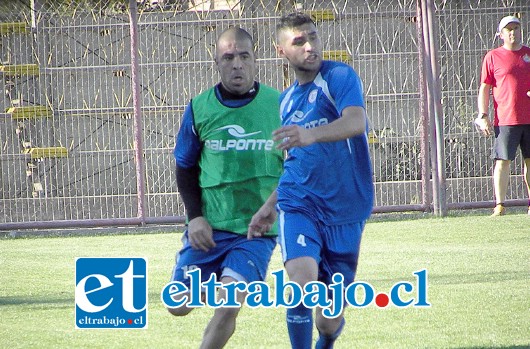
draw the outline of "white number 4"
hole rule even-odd
[[[297,243],[302,246],[305,247],[307,246],[305,240],[305,236],[303,234],[299,234],[298,238],[297,239]]]

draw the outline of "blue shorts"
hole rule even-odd
[[[300,257],[310,257],[316,260],[319,267],[319,273],[318,280],[328,285],[333,283],[332,278],[333,274],[338,273],[344,275],[344,284],[348,285],[354,281],[358,262],[362,232],[364,228],[365,222],[328,226],[317,221],[300,212],[287,212],[279,210],[278,222],[279,226],[279,233],[278,240],[282,250],[283,262]]]
[[[171,281],[179,281],[189,287],[189,279],[185,272],[200,268],[201,270],[201,277],[203,282],[207,281],[214,272],[217,276],[217,280],[220,280],[222,276],[230,276],[239,281],[253,282],[254,281],[262,281],[265,279],[267,270],[276,242],[274,237],[255,238],[249,241],[246,235],[241,235],[223,231],[214,230],[213,235],[216,247],[207,252],[201,250],[193,249],[189,243],[188,238],[188,231],[186,230],[182,238],[183,248],[176,254],[176,264],[173,270]]]
[[[515,160],[517,149],[519,147],[521,148],[521,152],[524,159],[530,158],[530,125],[516,125],[514,126],[500,126],[494,127],[495,142],[492,154],[493,159],[506,160]]]

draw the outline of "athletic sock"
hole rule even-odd
[[[330,336],[328,336],[322,335],[319,331],[319,337],[316,344],[315,349],[332,349],[335,341],[338,338],[342,331],[344,327],[345,323],[345,318],[343,317],[340,325],[336,332]]]
[[[294,308],[287,309],[287,318],[286,316],[288,332],[290,339],[292,349],[306,349],[311,348],[312,344],[313,318],[312,309],[305,307],[302,303]]]

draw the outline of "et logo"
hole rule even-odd
[[[147,328],[147,290],[147,261],[143,258],[75,258],[75,325],[77,329],[142,329]]]

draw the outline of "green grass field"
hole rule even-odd
[[[428,269],[428,299],[433,307],[427,309],[386,307],[348,308],[346,312],[347,327],[334,348],[530,348],[530,219],[529,215],[513,213],[495,220],[484,215],[455,216],[444,218],[372,219],[365,228],[357,280],[371,283],[376,290],[385,291],[400,280],[416,281],[412,273],[421,269]],[[168,228],[161,233],[7,239],[0,239],[0,348],[198,348],[204,327],[213,311],[209,308],[197,309],[187,317],[175,318],[167,313],[160,300],[160,292],[169,279],[175,253],[180,246],[181,233]],[[74,324],[75,257],[122,257],[139,256],[148,258],[149,278],[149,324],[146,330],[76,330]],[[226,348],[290,348],[282,309],[242,309],[236,331]],[[273,257],[269,271],[282,268],[278,248]]]

